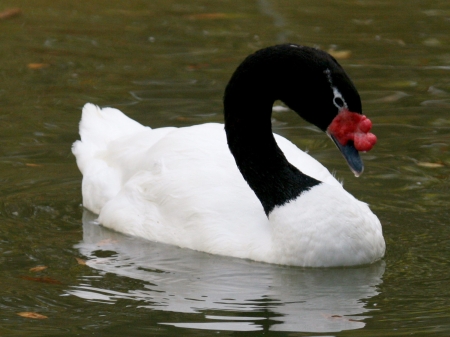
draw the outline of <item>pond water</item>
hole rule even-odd
[[[0,12],[13,8],[21,8],[0,16],[2,36],[0,99],[0,269],[0,336],[133,336],[156,335],[208,336],[212,335],[279,336],[450,336],[450,228],[449,224],[450,126],[450,5],[449,1],[327,0],[188,1],[172,0],[88,1],[1,1]],[[355,178],[330,140],[289,111],[274,111],[274,129],[314,156],[344,181],[346,189],[361,200],[368,202],[381,220],[387,245],[387,256],[377,264],[358,268],[308,269],[271,265],[195,252],[127,237],[94,224],[95,216],[81,208],[81,177],[70,148],[77,138],[81,107],[87,102],[119,108],[139,122],[153,127],[179,126],[222,121],[221,95],[230,75],[245,56],[261,47],[290,41],[333,51],[354,81],[362,96],[364,113],[372,119],[379,142],[370,153],[363,155],[366,169],[361,178]]]

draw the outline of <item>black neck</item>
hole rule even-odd
[[[240,69],[242,65],[232,77],[226,89],[224,99],[225,128],[229,147],[244,178],[260,200],[267,216],[276,206],[280,206],[296,198],[303,192],[320,183],[319,181],[304,174],[288,162],[283,153],[276,143],[271,128],[271,121],[272,107],[275,100],[280,99],[276,71],[271,74],[263,74],[245,69]]]

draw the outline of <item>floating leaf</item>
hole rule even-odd
[[[417,165],[422,167],[429,168],[439,168],[444,166],[444,164],[439,162],[435,163],[427,162],[417,162]]]
[[[16,314],[22,317],[34,319],[47,319],[48,317],[37,313],[35,312],[20,312]]]
[[[49,64],[45,63],[29,63],[27,66],[29,69],[36,70],[45,68],[49,67]]]
[[[43,270],[47,269],[47,266],[37,266],[33,268],[30,268],[29,271],[31,272],[39,272]]]
[[[30,281],[46,283],[51,284],[62,284],[61,282],[55,279],[48,277],[36,277],[24,276],[24,275],[19,277],[22,278],[22,279]]]
[[[0,20],[9,19],[18,16],[22,14],[22,12],[20,8],[9,8],[11,9],[7,9],[1,12],[0,13]]]
[[[351,57],[351,51],[349,50],[337,50],[331,49],[327,51],[329,52],[328,53],[334,57],[334,58],[339,59],[347,59]]]
[[[77,261],[79,265],[86,265],[86,261],[80,258],[76,257],[75,258]]]
[[[27,163],[26,162],[25,166],[32,167],[41,167],[43,166],[39,164]]]

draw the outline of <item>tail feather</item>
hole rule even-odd
[[[82,118],[80,124],[80,131],[81,141],[88,143],[92,146],[96,146],[100,149],[104,148],[108,143],[120,137],[129,135],[143,130],[144,126],[128,117],[118,110],[113,108],[101,108],[88,102],[83,108],[82,113]]]
[[[80,132],[81,140],[76,141],[72,147],[72,151],[76,158],[78,166],[83,175],[83,182],[82,186],[83,194],[83,205],[95,213],[98,213],[106,201],[113,197],[120,190],[121,172],[116,168],[109,166],[102,157],[107,149],[109,143],[121,137],[127,136],[148,129],[137,122],[129,118],[117,109],[107,108],[102,109],[95,105],[88,103],[83,107],[82,118],[80,124]]]
[[[83,108],[81,121],[79,127],[79,131],[81,140],[75,142],[72,147],[72,151],[76,158],[79,169],[83,174],[87,164],[97,157],[103,151],[107,149],[109,143],[120,137],[131,135],[146,129],[146,127],[131,119],[118,110],[113,108],[101,108],[88,102]]]

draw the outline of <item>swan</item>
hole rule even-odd
[[[335,59],[324,51],[296,44],[284,44],[264,48],[248,56],[237,68],[226,87],[223,100],[225,124],[210,123],[179,128],[169,127],[154,129],[141,125],[114,108],[101,108],[89,103],[84,106],[80,125],[80,140],[74,142],[72,150],[82,175],[82,195],[84,207],[98,215],[98,222],[104,226],[125,234],[204,252],[277,264],[310,267],[352,266],[372,263],[384,257],[385,243],[380,222],[367,205],[349,194],[327,169],[288,140],[271,132],[271,116],[273,103],[279,99],[304,119],[327,133],[344,156],[355,175],[362,174],[363,164],[358,152],[371,150],[377,139],[370,131],[372,124],[362,113],[360,97],[353,83]]]

